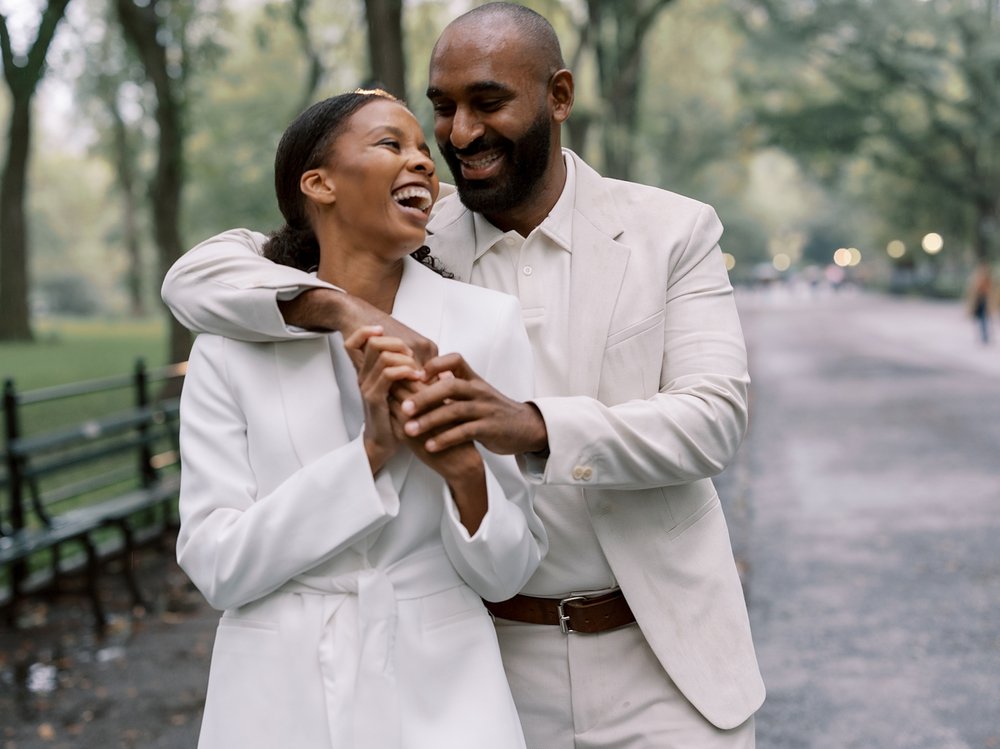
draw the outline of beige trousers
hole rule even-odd
[[[753,717],[733,730],[721,730],[712,725],[686,700],[663,669],[635,624],[605,633],[563,635],[558,627],[510,622],[498,619],[496,623],[502,656],[529,749],[753,749],[755,742]]]

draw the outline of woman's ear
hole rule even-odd
[[[324,168],[317,168],[304,172],[300,179],[300,190],[306,197],[315,202],[324,205],[332,205],[335,201],[335,186],[332,178]]]

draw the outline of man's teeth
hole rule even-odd
[[[422,211],[426,211],[431,206],[432,198],[430,191],[424,187],[414,186],[407,186],[399,189],[392,194],[393,199],[398,203],[405,204],[409,207],[415,207]]]
[[[501,153],[494,153],[476,160],[463,159],[461,163],[468,168],[475,170],[486,168],[501,157]]]

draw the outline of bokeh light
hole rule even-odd
[[[847,267],[851,264],[852,254],[848,248],[838,248],[833,255],[833,260],[836,265],[840,267]]]
[[[935,255],[943,249],[943,239],[941,235],[935,232],[931,232],[924,236],[921,244],[924,251],[931,255]]]
[[[906,253],[906,248],[904,243],[900,240],[894,239],[887,244],[886,251],[889,256],[894,259],[902,258]]]
[[[772,260],[772,264],[775,269],[781,272],[787,271],[791,265],[791,260],[790,256],[784,253],[777,253]]]

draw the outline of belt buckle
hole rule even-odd
[[[570,617],[565,611],[564,606],[568,603],[581,600],[587,600],[587,596],[575,593],[571,593],[568,597],[562,599],[558,602],[557,607],[560,630],[565,635],[576,632],[576,630],[570,629],[569,624]]]

